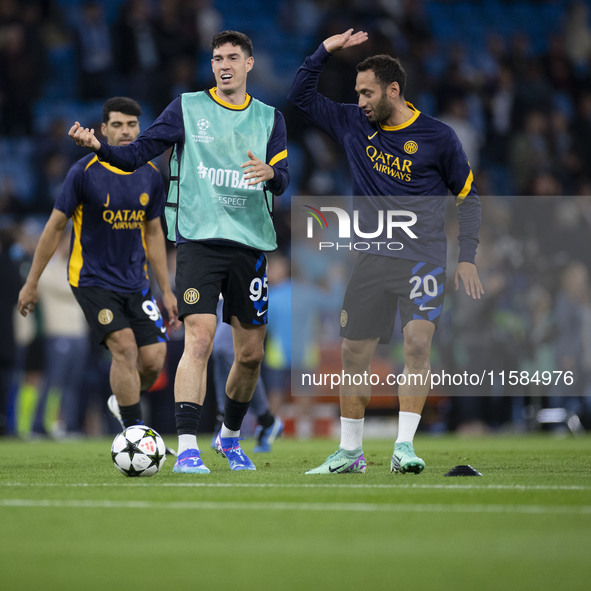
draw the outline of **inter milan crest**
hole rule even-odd
[[[347,324],[348,320],[348,316],[347,311],[343,309],[341,312],[340,321],[340,323],[341,327],[345,327]]]
[[[103,309],[99,312],[98,317],[98,319],[99,323],[103,325],[107,325],[111,323],[113,320],[114,316],[112,311],[108,309]]]
[[[200,298],[200,294],[199,291],[193,288],[188,288],[184,293],[183,300],[188,304],[194,304],[198,302]]]
[[[414,141],[410,140],[412,141],[408,141],[405,143],[403,148],[405,152],[409,154],[413,154],[417,152],[418,150],[418,144]]]

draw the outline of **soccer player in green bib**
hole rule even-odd
[[[283,194],[289,182],[285,120],[279,111],[251,97],[246,91],[247,76],[254,64],[252,42],[246,35],[235,31],[223,31],[212,38],[212,67],[217,86],[204,91],[183,94],[175,99],[137,140],[124,147],[112,147],[100,142],[92,131],[75,122],[69,133],[76,143],[94,150],[100,158],[123,170],[133,170],[173,146],[170,168],[171,179],[165,213],[168,227],[168,238],[177,244],[176,286],[179,315],[185,326],[185,347],[175,378],[175,414],[179,445],[174,471],[184,473],[209,473],[200,456],[197,435],[206,389],[207,362],[211,354],[216,325],[216,307],[221,292],[224,299],[223,319],[233,327],[235,359],[226,383],[226,402],[224,422],[216,438],[216,449],[228,459],[231,470],[255,470],[255,466],[242,449],[239,442],[240,429],[260,373],[268,303],[265,253],[277,248],[272,216],[273,196]]]

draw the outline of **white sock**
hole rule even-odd
[[[234,438],[239,437],[240,433],[240,430],[236,431],[229,430],[226,426],[225,424],[222,424],[220,435],[221,438]]]
[[[178,447],[177,454],[181,455],[180,454],[188,449],[199,449],[197,442],[197,438],[195,435],[187,434],[182,434],[178,436]]]
[[[399,411],[398,435],[395,443],[402,442],[412,442],[420,421],[421,419],[421,415],[416,413]]]
[[[340,448],[344,450],[352,451],[362,446],[363,431],[364,419],[353,419],[342,417],[340,418],[341,426],[341,437]]]

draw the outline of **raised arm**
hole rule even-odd
[[[334,53],[338,51],[359,45],[368,40],[368,33],[363,31],[359,31],[355,33],[353,28],[351,28],[344,32],[344,33],[331,36],[324,40],[323,44],[326,50],[331,53]]]
[[[334,52],[361,44],[367,40],[367,33],[363,32],[353,34],[351,29],[344,33],[327,38],[312,55],[307,57],[297,72],[288,97],[288,101],[300,110],[310,122],[330,135],[334,140],[339,141],[339,137],[348,123],[348,119],[359,110],[357,105],[346,105],[332,101],[318,92],[317,88],[320,75],[324,67]]]

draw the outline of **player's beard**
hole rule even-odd
[[[384,92],[382,92],[382,95],[378,103],[374,106],[373,111],[369,119],[372,123],[383,123],[388,120],[391,116],[394,109],[393,105],[388,99]]]

